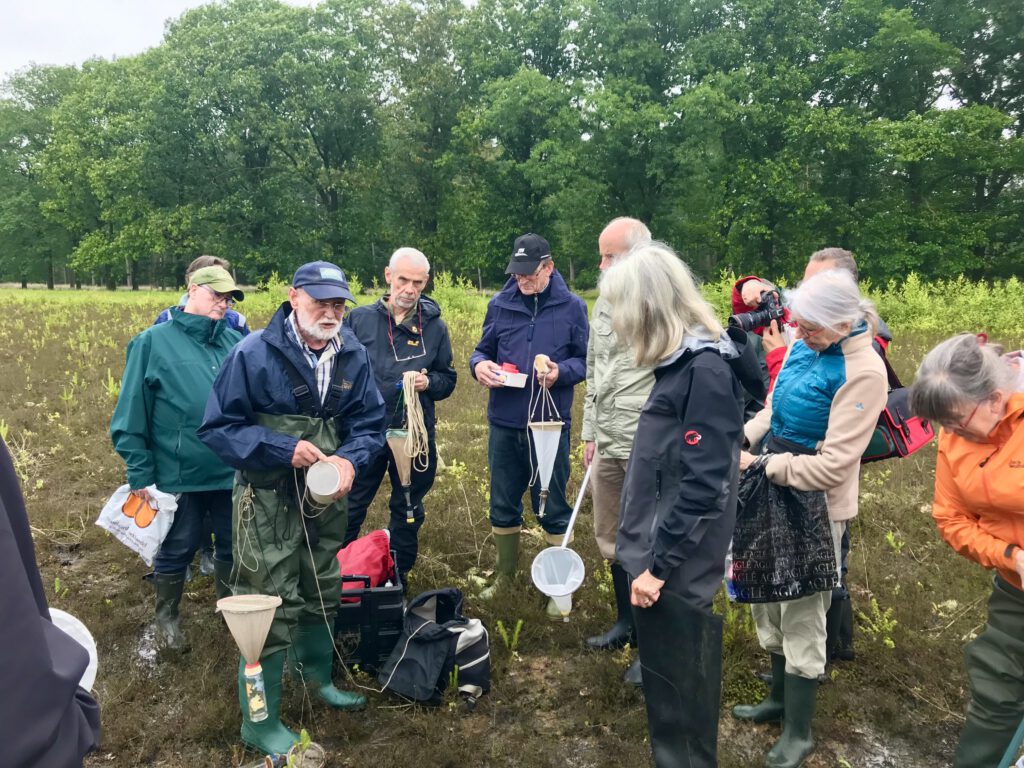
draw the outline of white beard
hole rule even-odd
[[[301,311],[296,311],[295,316],[296,323],[302,334],[319,341],[328,341],[336,336],[340,328],[340,324],[337,320],[323,321],[307,324]]]

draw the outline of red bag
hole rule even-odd
[[[886,405],[880,415],[874,432],[867,448],[862,456],[861,463],[869,463],[886,459],[908,456],[929,443],[935,436],[934,430],[930,422],[912,414],[909,402],[909,392],[903,386],[884,353],[881,354],[886,367],[890,389]]]
[[[394,563],[390,551],[390,541],[387,532],[383,530],[377,530],[355,540],[339,551],[337,557],[340,569],[340,575],[347,577],[356,576],[368,579],[370,588],[381,586],[390,580],[394,582]],[[342,591],[361,590],[366,588],[365,580],[343,580]],[[358,598],[343,598],[343,602],[356,602]]]

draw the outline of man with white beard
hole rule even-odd
[[[312,262],[297,269],[288,297],[265,328],[245,338],[225,361],[211,391],[199,437],[223,461],[237,470],[233,495],[234,565],[230,580],[235,594],[268,594],[282,597],[260,658],[265,684],[266,718],[255,723],[250,717],[244,658],[239,665],[238,686],[242,715],[241,740],[262,754],[284,754],[300,738],[279,721],[283,665],[288,651],[294,680],[302,680],[330,706],[344,710],[363,708],[366,697],[337,689],[332,683],[333,629],[341,588],[336,557],[346,532],[347,497],[355,478],[384,444],[384,405],[372,374],[368,353],[352,332],[341,324],[347,301],[355,301],[341,268],[327,262]],[[311,504],[305,491],[305,469],[320,461],[337,469],[338,486],[329,505]]]

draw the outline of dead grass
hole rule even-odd
[[[0,397],[6,405],[0,424],[22,473],[40,565],[51,603],[78,615],[93,631],[102,655],[96,693],[103,707],[104,744],[89,766],[234,766],[255,757],[239,748],[234,646],[220,618],[214,614],[211,579],[193,580],[184,604],[184,619],[194,650],[184,658],[147,660],[139,655],[153,607],[144,565],[93,524],[103,501],[123,479],[123,466],[110,446],[107,429],[114,400],[106,389],[107,371],[119,380],[125,345],[169,300],[163,295],[123,298],[91,294],[88,300],[54,299],[42,293],[0,292]],[[491,628],[494,688],[471,713],[453,698],[436,710],[405,706],[388,696],[371,692],[368,711],[348,716],[313,706],[294,683],[284,703],[285,721],[303,726],[328,749],[334,766],[612,766],[648,764],[643,697],[619,683],[632,651],[596,655],[582,650],[585,636],[604,630],[612,617],[587,509],[578,524],[575,546],[591,569],[569,623],[547,621],[543,601],[524,576],[489,605],[474,598],[469,576],[489,571],[494,557],[487,519],[485,394],[467,375],[465,362],[479,332],[480,315],[450,316],[461,382],[453,398],[439,406],[439,444],[448,467],[427,499],[428,520],[422,531],[421,558],[412,579],[412,592],[452,584],[467,592],[467,611]],[[854,526],[851,580],[857,608],[871,618],[871,599],[898,623],[885,627],[862,620],[857,636],[858,661],[832,669],[833,681],[822,688],[816,724],[820,745],[809,766],[930,766],[949,762],[966,699],[961,647],[983,622],[989,575],[954,554],[939,540],[929,513],[933,452],[866,470],[861,514]],[[720,756],[722,767],[758,765],[778,728],[740,726],[729,718],[727,709],[764,691],[753,674],[765,666],[746,609],[722,605],[728,617]],[[936,338],[905,334],[895,349],[897,369],[909,378],[923,350]],[[520,618],[525,623],[516,649],[506,648],[495,629],[498,620],[511,629]],[[524,567],[544,545],[539,535],[526,536],[522,561]],[[372,507],[367,526],[384,525],[384,504]],[[265,324],[272,301],[249,315],[255,327]],[[375,680],[357,674],[359,684],[376,688]]]

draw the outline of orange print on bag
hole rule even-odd
[[[125,516],[133,519],[139,528],[146,528],[152,523],[156,516],[157,510],[146,501],[136,494],[132,493],[124,503],[121,508],[122,512]]]

